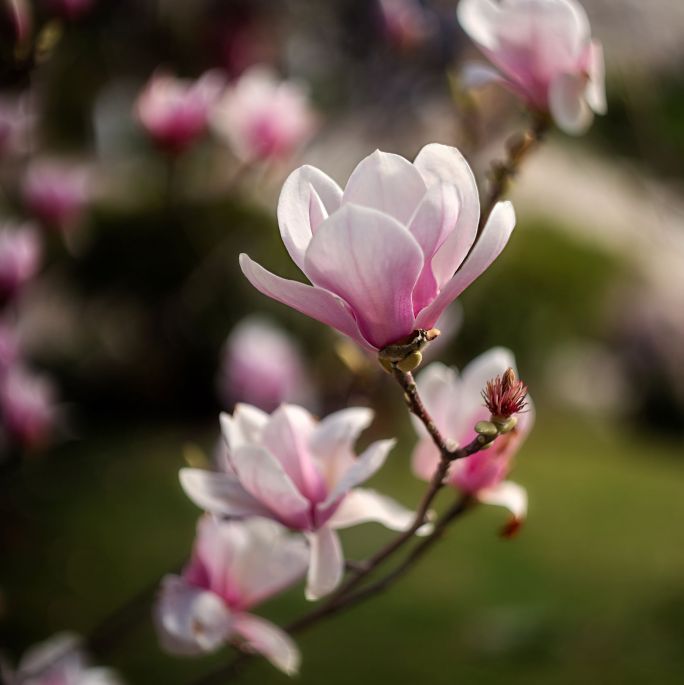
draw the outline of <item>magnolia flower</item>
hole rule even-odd
[[[445,438],[458,446],[466,446],[476,437],[474,427],[479,421],[490,420],[490,411],[483,401],[482,392],[492,380],[515,368],[515,361],[511,352],[503,348],[494,348],[471,362],[459,376],[457,371],[435,361],[417,376],[417,386],[426,408]],[[516,525],[526,517],[527,495],[522,487],[505,479],[510,469],[512,459],[532,427],[534,420],[534,410],[528,398],[525,411],[516,414],[517,424],[515,429],[496,438],[491,447],[452,464],[446,482],[453,487],[470,494],[482,502],[507,507],[512,514]],[[413,454],[413,471],[420,478],[427,481],[433,476],[440,459],[439,451],[421,424],[413,422],[420,438]],[[508,403],[515,409],[521,409],[520,399],[516,393],[517,401]],[[488,402],[501,397],[493,392],[488,395]],[[496,381],[491,386],[496,389]]]
[[[277,209],[281,235],[288,252],[313,285],[284,279],[265,270],[244,254],[239,257],[242,270],[253,285],[263,293],[342,332],[369,350],[379,350],[410,335],[417,329],[432,329],[445,309],[495,260],[506,244],[516,221],[510,202],[497,203],[475,247],[480,208],[477,187],[471,169],[457,149],[433,143],[423,148],[412,164],[401,156],[376,151],[358,164],[343,192],[334,181],[314,167],[304,166],[294,171],[284,184]]]
[[[82,166],[58,161],[43,160],[35,163],[28,169],[23,184],[24,201],[29,212],[48,227],[63,231],[69,229],[77,222],[90,198],[91,185],[88,170]]]
[[[28,224],[17,226],[6,224],[0,228],[0,303],[6,301],[15,295],[24,284],[33,278],[39,269],[42,249],[39,236],[35,228]]]
[[[24,655],[15,671],[4,665],[0,665],[4,682],[8,685],[121,685],[121,681],[113,671],[105,668],[88,666],[87,661],[79,648],[79,638],[67,633],[62,633],[51,638],[47,641],[31,648]]]
[[[254,405],[266,411],[272,411],[284,401],[304,401],[312,394],[299,348],[296,343],[287,333],[261,317],[254,316],[246,318],[235,327],[226,341],[219,381],[220,390],[225,402],[229,404],[239,401]]]
[[[419,0],[380,0],[379,5],[386,33],[391,42],[400,49],[412,49],[424,43],[436,29],[433,20]]]
[[[10,435],[15,441],[29,449],[38,448],[48,442],[57,420],[57,408],[55,402],[55,390],[53,384],[45,377],[35,375],[20,367],[16,366],[10,369],[0,384],[0,409],[3,424]]]
[[[181,575],[169,575],[164,578],[155,610],[155,622],[162,647],[171,654],[192,655],[213,652],[236,637],[244,639],[250,648],[262,654],[278,668],[290,675],[297,672],[300,660],[298,649],[286,633],[273,624],[252,614],[248,610],[291,585],[305,574],[308,555],[304,539],[289,534],[282,526],[270,521],[255,519],[243,522],[220,522],[206,515],[199,521],[192,559]]]
[[[180,154],[206,133],[211,111],[215,105],[224,87],[224,79],[219,72],[213,70],[207,72],[195,81],[180,79],[161,71],[154,74],[137,100],[135,110],[138,118],[148,134],[157,145],[171,154]]]
[[[212,117],[212,124],[215,131],[228,142],[236,156],[246,162],[283,158],[289,156],[312,135],[316,127],[316,116],[312,110],[305,89],[293,82],[279,80],[275,74],[265,67],[255,66],[245,71],[232,86],[228,88]]]
[[[464,76],[467,85],[475,87],[492,82],[501,82],[524,99],[531,108],[543,113],[550,113],[559,127],[568,133],[579,134],[588,128],[593,118],[593,113],[602,114],[606,112],[603,53],[600,43],[591,40],[590,25],[584,9],[574,0],[461,0],[458,6],[458,16],[461,26],[497,69],[481,65],[472,65],[466,68]]]
[[[43,3],[47,8],[52,13],[67,20],[77,20],[91,10],[97,0],[43,0]]]
[[[309,540],[311,557],[308,574],[306,594],[308,599],[317,599],[333,590],[341,580],[344,569],[344,560],[337,530],[368,521],[376,521],[393,530],[405,530],[413,523],[413,514],[394,501],[373,491],[356,487],[372,476],[383,464],[395,440],[374,441],[357,459],[352,449],[358,435],[372,422],[373,412],[365,408],[350,408],[337,412],[318,422],[304,408],[284,404],[270,416],[257,408],[239,404],[232,415],[221,414],[222,432],[228,448],[227,471],[220,473],[197,469],[181,469],[180,480],[186,494],[200,507],[217,515],[232,517],[260,516],[273,519],[292,529],[304,532]]]

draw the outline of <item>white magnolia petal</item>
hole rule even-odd
[[[499,41],[498,30],[501,14],[500,5],[492,0],[460,0],[457,7],[457,15],[460,25],[471,38],[482,46],[490,50],[496,49]]]
[[[585,97],[588,104],[596,114],[605,114],[607,110],[607,106],[605,84],[605,66],[602,45],[597,41],[592,41],[589,47],[589,56],[587,69],[588,79],[585,92]]]
[[[341,529],[368,522],[377,522],[391,530],[404,531],[411,527],[415,519],[415,513],[394,500],[371,489],[356,488],[348,493],[329,522],[330,528]]]
[[[189,585],[180,576],[168,575],[162,581],[161,591],[154,609],[155,625],[161,647],[169,653],[179,655],[191,655],[214,652],[227,641],[232,629],[231,614],[223,600],[214,593]]]
[[[450,420],[452,415],[451,408],[460,407],[462,399],[461,381],[457,371],[439,362],[433,362],[418,374],[416,381],[419,393],[428,412],[435,422],[440,431],[448,438],[457,438],[456,426],[452,425]],[[419,436],[427,436],[427,431],[421,421],[412,415],[412,422]]]
[[[343,204],[353,204],[375,209],[394,218],[406,226],[426,191],[426,187],[421,175],[409,161],[398,155],[377,150],[360,162],[352,173],[345,188],[342,201]]]
[[[343,192],[336,183],[324,173],[315,167],[305,165],[292,172],[283,185],[279,199],[277,213],[282,239],[293,260],[303,271],[304,255],[313,234],[310,218],[310,210],[312,198],[311,190],[314,190],[317,199],[325,209],[327,216],[339,207]]]
[[[382,467],[389,453],[396,443],[396,439],[387,439],[374,442],[361,454],[353,465],[344,473],[327,498],[319,507],[322,512],[358,485],[366,481]]]
[[[229,449],[235,449],[241,445],[258,443],[261,438],[261,433],[268,420],[268,414],[257,407],[239,402],[234,408],[232,416],[224,412],[220,414],[219,419],[223,437]]]
[[[340,540],[338,534],[327,525],[307,535],[310,547],[310,562],[307,579],[307,583],[305,595],[308,600],[314,601],[330,593],[338,586],[342,579],[344,571],[344,559]]]
[[[587,78],[583,75],[560,74],[551,84],[549,91],[549,108],[554,120],[559,128],[571,135],[580,135],[588,129],[593,120],[593,113],[586,99]]]
[[[261,446],[244,445],[233,452],[232,461],[240,482],[247,491],[272,512],[284,523],[294,528],[300,528],[308,518],[311,503],[297,488],[277,459]]]
[[[528,501],[527,492],[525,488],[511,481],[503,481],[496,486],[477,492],[477,499],[481,502],[487,504],[504,507],[510,511],[513,516],[517,521],[521,521],[525,519],[527,514]]]
[[[298,673],[301,660],[299,649],[289,635],[272,623],[249,613],[240,613],[235,616],[235,631],[241,635],[246,641],[248,646],[255,651],[261,654],[277,668],[292,677]]]
[[[216,515],[232,517],[261,516],[269,516],[271,512],[243,487],[239,480],[230,474],[215,472],[194,468],[182,468],[179,473],[179,479],[182,487],[187,496],[200,508]]]

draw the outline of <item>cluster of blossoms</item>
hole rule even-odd
[[[209,128],[228,144],[237,158],[244,163],[287,158],[313,134],[316,126],[316,118],[310,107],[306,91],[296,83],[281,80],[268,68],[256,65],[246,70],[234,82],[227,84],[224,74],[215,70],[206,73],[195,81],[180,79],[163,72],[158,72],[152,77],[136,103],[137,117],[149,136],[162,149],[173,156],[184,152],[205,134]]]

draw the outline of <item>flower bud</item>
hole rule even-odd
[[[509,426],[506,420],[525,409],[527,394],[527,386],[517,378],[513,368],[508,368],[502,375],[488,381],[485,388],[482,392],[485,406],[489,409],[492,419],[502,433],[512,429],[514,425]]]

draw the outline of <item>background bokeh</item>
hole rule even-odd
[[[187,684],[228,655],[182,661],[159,652],[147,609],[137,621],[115,611],[187,557],[198,512],[180,491],[176,473],[188,455],[211,454],[218,435],[217,413],[226,407],[217,383],[225,337],[246,314],[264,313],[298,340],[319,395],[311,408],[323,414],[355,401],[375,407],[378,418],[364,440],[395,434],[402,440],[375,484],[411,506],[423,489],[407,468],[414,438],[397,388],[321,326],[257,294],[240,274],[236,255],[245,251],[278,274],[298,277],[279,239],[274,213],[278,192],[289,169],[311,162],[342,183],[360,158],[377,148],[413,157],[423,144],[436,141],[460,146],[484,183],[490,162],[503,154],[504,140],[527,123],[514,98],[492,88],[472,96],[458,89],[458,63],[474,52],[455,21],[455,1],[416,2],[414,22],[399,29],[369,0],[267,1],[98,0],[77,20],[57,19],[36,1],[32,21],[42,49],[27,56],[12,46],[11,26],[3,43],[0,88],[4,97],[30,92],[38,118],[28,157],[0,164],[2,220],[23,213],[18,181],[33,158],[62,157],[87,165],[94,189],[87,213],[71,234],[45,233],[44,268],[22,296],[17,317],[30,364],[53,379],[60,396],[60,420],[49,445],[39,452],[8,448],[0,464],[0,647],[13,660],[28,646],[64,628],[97,637],[96,659],[116,667],[130,683]],[[460,366],[495,344],[511,347],[538,406],[537,426],[518,458],[514,479],[529,488],[530,517],[517,539],[500,540],[501,511],[478,509],[462,521],[415,572],[385,595],[298,638],[304,657],[301,683],[415,683],[679,683],[684,669],[684,497],[684,79],[684,6],[677,0],[646,3],[584,0],[596,36],[605,43],[609,110],[580,141],[554,132],[521,172],[513,192],[519,222],[511,243],[493,267],[461,298],[463,323],[438,358]],[[244,169],[211,134],[173,163],[147,140],[133,114],[134,99],[158,66],[191,79],[216,66],[233,79],[253,63],[265,63],[307,84],[321,121],[315,137],[291,158]],[[359,558],[387,535],[372,525],[345,533],[345,549]],[[264,614],[283,623],[306,608],[299,587],[266,607]],[[258,663],[242,676],[245,683],[286,682],[270,665]]]

